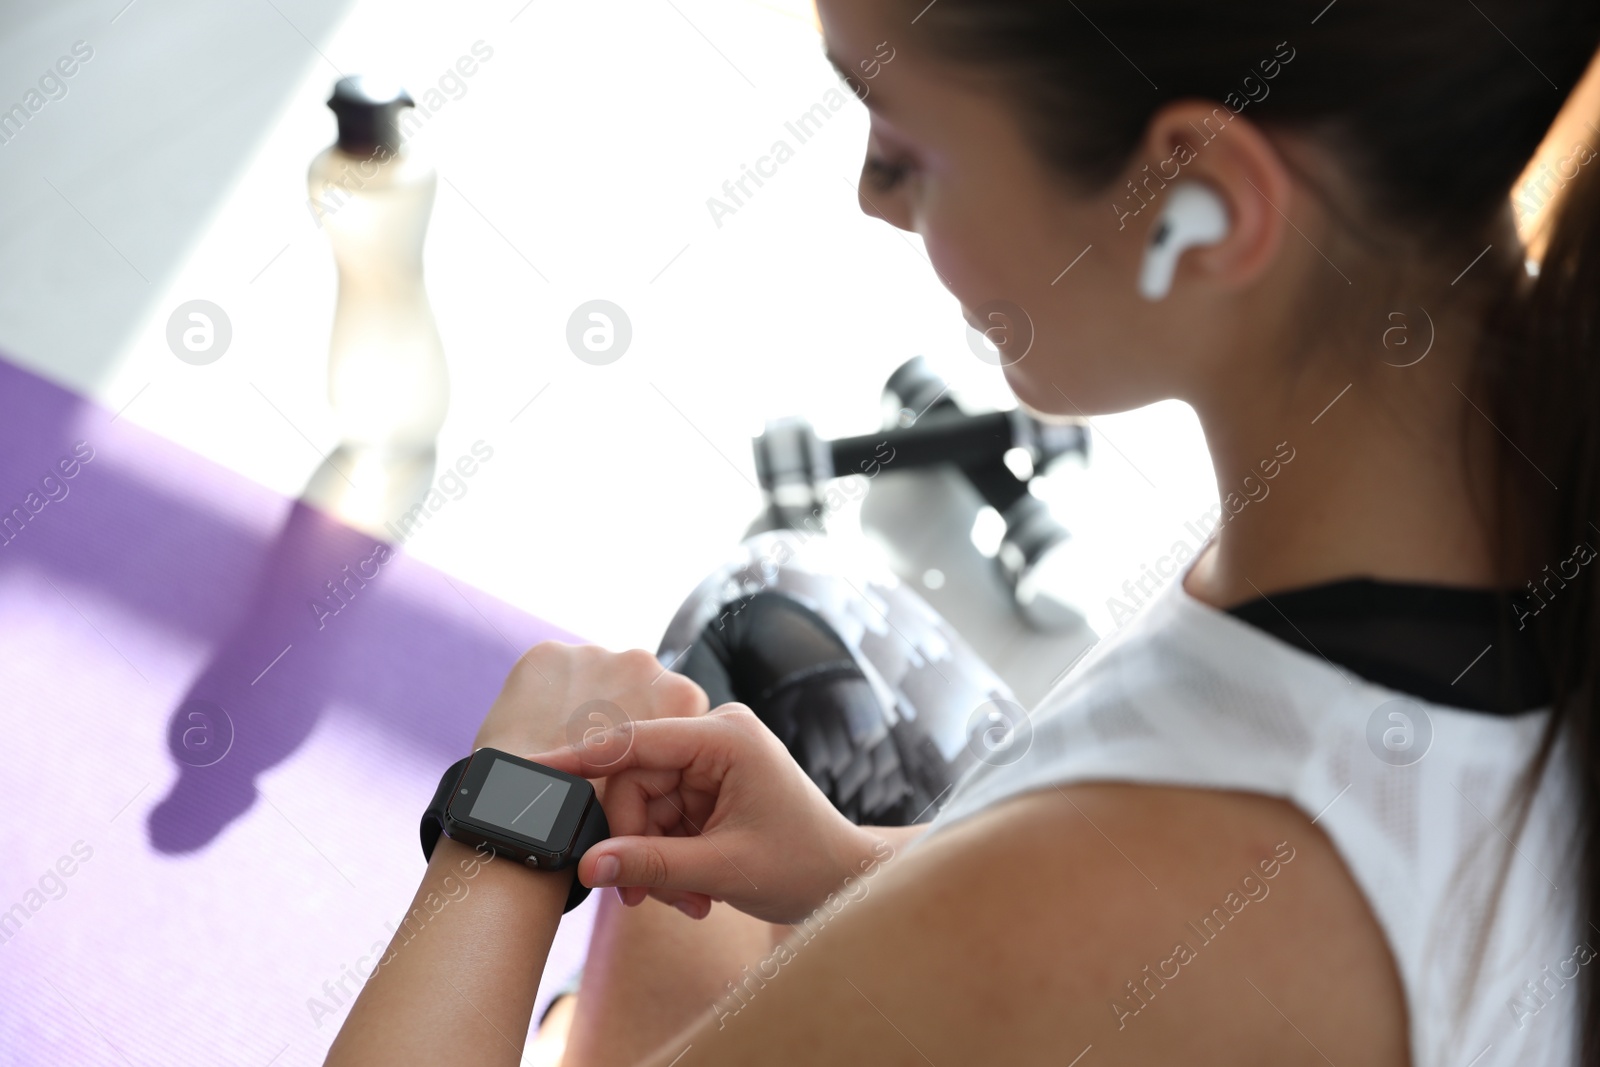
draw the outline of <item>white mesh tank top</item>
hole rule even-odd
[[[1013,732],[1009,748],[997,749],[959,781],[928,834],[1019,794],[1070,782],[1106,780],[1250,791],[1288,799],[1331,838],[1382,926],[1406,993],[1413,1067],[1566,1067],[1577,1062],[1578,973],[1594,959],[1600,932],[1579,929],[1569,779],[1558,751],[1538,790],[1524,830],[1512,845],[1511,799],[1548,719],[1548,708],[1501,716],[1428,701],[1371,682],[1195,598],[1182,588],[1187,566],[1131,622],[1096,645]],[[1476,983],[1468,983],[1478,932],[1489,924],[1490,940]],[[1510,854],[1497,910],[1488,913],[1499,865]]]

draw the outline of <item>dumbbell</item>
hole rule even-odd
[[[949,393],[947,383],[918,355],[892,373],[884,389],[885,427],[881,433],[824,441],[804,418],[793,417],[772,421],[753,443],[757,473],[764,496],[764,511],[748,533],[780,528],[824,531],[827,482],[859,473],[872,478],[882,470],[903,471],[947,465],[959,468],[983,500],[1003,517],[1006,529],[996,559],[1023,612],[1040,628],[1053,628],[1064,621],[1062,613],[1035,597],[1034,583],[1040,562],[1071,535],[1050,515],[1047,505],[1029,491],[1030,480],[1067,455],[1089,457],[1090,441],[1087,427],[1077,424],[1046,423],[1019,409],[973,414],[963,412]],[[1005,456],[1018,448],[1027,458],[1020,473],[1007,464]]]

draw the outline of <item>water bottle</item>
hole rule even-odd
[[[341,443],[313,477],[304,498],[356,526],[377,533],[428,493],[436,461],[436,441],[449,404],[449,379],[442,346],[424,284],[421,254],[438,182],[434,168],[404,145],[401,117],[414,102],[403,89],[360,76],[341,78],[328,101],[338,120],[338,140],[315,158],[310,167],[308,209],[331,243],[338,271],[338,295],[329,354],[329,397],[341,435]]]

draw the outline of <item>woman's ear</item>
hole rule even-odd
[[[1133,180],[1136,185],[1157,195],[1154,212],[1142,212],[1153,226],[1161,216],[1162,199],[1178,182],[1200,182],[1219,197],[1229,220],[1225,237],[1185,256],[1187,270],[1226,290],[1244,289],[1255,283],[1275,260],[1289,228],[1294,195],[1292,173],[1278,148],[1254,123],[1224,106],[1206,100],[1177,101],[1159,110],[1148,127],[1143,155],[1157,163],[1141,166]]]

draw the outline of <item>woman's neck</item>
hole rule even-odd
[[[1185,588],[1198,599],[1223,609],[1281,591],[1354,576],[1472,587],[1519,584],[1493,562],[1489,538],[1471,495],[1484,492],[1497,431],[1465,395],[1470,342],[1447,347],[1442,335],[1426,360],[1404,368],[1368,356],[1364,372],[1346,354],[1318,353],[1303,366],[1335,368],[1333,373],[1302,374],[1293,384],[1281,380],[1236,388],[1222,402],[1195,405],[1205,430],[1223,504],[1218,533],[1187,577]],[[1463,440],[1474,455],[1471,477],[1462,459]]]

